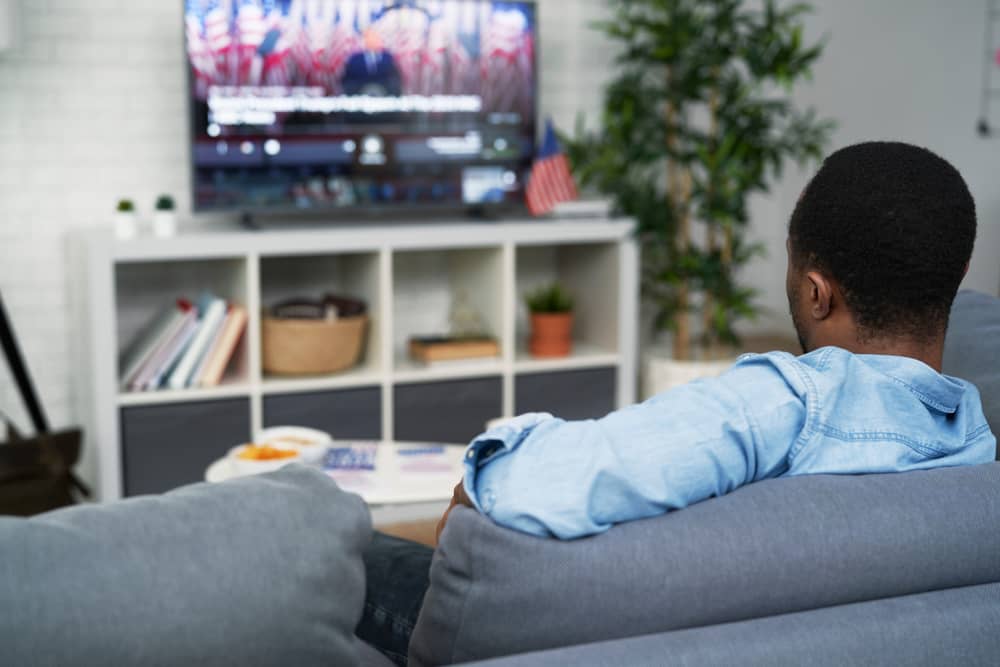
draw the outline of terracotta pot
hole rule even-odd
[[[573,346],[571,336],[573,320],[573,313],[532,313],[530,317],[531,321],[531,336],[529,340],[529,351],[533,356],[542,357],[559,357],[569,355]]]

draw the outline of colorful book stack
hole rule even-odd
[[[182,298],[159,314],[135,339],[120,361],[122,389],[128,391],[143,391],[218,386],[230,362],[247,324],[247,310],[242,306],[229,303],[205,291],[194,304]]]

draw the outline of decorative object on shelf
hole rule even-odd
[[[454,336],[414,336],[409,339],[409,355],[413,360],[430,365],[447,362],[496,357],[500,354],[500,345],[494,338],[483,336],[458,337]]]
[[[538,357],[560,357],[569,355],[572,349],[573,299],[558,283],[552,283],[527,294],[525,300],[530,313],[531,331],[529,342],[529,350],[532,355]]]
[[[756,314],[755,291],[737,283],[738,270],[762,248],[746,241],[749,196],[766,191],[789,159],[802,164],[820,157],[834,125],[818,118],[813,110],[796,110],[789,95],[794,84],[808,76],[824,45],[804,42],[802,16],[810,8],[805,4],[745,3],[734,0],[638,0],[618,5],[611,19],[598,27],[622,47],[618,77],[606,89],[601,127],[590,133],[579,124],[576,138],[566,144],[579,181],[613,197],[619,210],[636,218],[643,256],[642,281],[645,305],[651,309],[655,331],[673,330],[673,359],[717,358],[738,340],[734,324]],[[701,343],[696,355],[692,343]]]
[[[449,313],[449,325],[450,331],[448,335],[435,335],[413,336],[409,339],[408,352],[411,359],[426,365],[438,365],[500,356],[500,343],[490,334],[479,310],[473,306],[465,290],[459,289],[454,293]]]
[[[537,154],[526,189],[526,203],[531,214],[535,216],[540,216],[549,213],[560,203],[576,200],[578,196],[576,185],[571,174],[567,158],[559,144],[551,119],[547,119],[544,141]]]
[[[452,300],[449,316],[450,333],[452,338],[489,338],[487,331],[480,312],[471,304],[465,291],[459,289]]]
[[[334,373],[345,370],[355,365],[361,357],[368,322],[367,307],[361,300],[327,294],[319,301],[296,299],[283,302],[272,307],[262,320],[262,367],[265,372],[280,375],[310,375]]]
[[[606,198],[588,198],[576,200],[561,202],[555,206],[551,214],[552,218],[567,219],[583,219],[587,220],[606,219],[613,214],[613,204],[611,200]]]
[[[130,239],[136,237],[138,230],[138,226],[134,203],[131,199],[120,199],[117,204],[114,221],[115,235],[121,239]]]
[[[177,230],[177,224],[174,199],[169,195],[164,194],[159,196],[156,201],[153,219],[153,234],[158,237],[163,238],[174,236]]]

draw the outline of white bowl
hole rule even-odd
[[[302,453],[295,448],[289,447],[277,446],[273,443],[248,443],[231,448],[226,456],[233,467],[235,474],[240,476],[270,472],[281,468],[290,463],[303,461]],[[260,460],[240,458],[240,454],[251,444],[260,445],[265,444],[282,449],[286,449],[296,452],[294,456],[277,459]]]
[[[255,442],[259,444],[265,444],[284,449],[295,449],[299,451],[301,459],[294,459],[309,463],[318,463],[333,440],[328,433],[316,429],[294,426],[280,426],[263,429],[259,434]]]

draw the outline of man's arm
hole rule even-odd
[[[487,432],[472,442],[467,451],[463,490],[471,504],[499,524],[530,534],[568,539],[601,532],[616,523],[659,514],[728,492],[751,481],[779,475],[787,468],[787,453],[803,429],[806,417],[804,389],[789,381],[767,357],[753,357],[720,377],[689,384],[597,420],[569,422],[543,414],[527,414]]]

